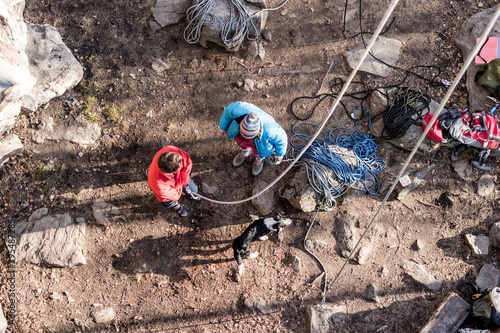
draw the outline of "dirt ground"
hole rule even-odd
[[[273,115],[290,136],[293,125],[300,122],[289,109],[295,97],[315,95],[332,61],[334,65],[322,91],[326,93],[337,77],[346,79],[351,72],[341,54],[361,41],[358,11],[343,29],[344,1],[289,0],[284,10],[270,11],[266,28],[272,32],[272,41],[264,41],[265,60],[244,61],[241,53],[228,53],[214,44],[206,49],[183,41],[185,22],[154,32],[148,27],[155,1],[72,1],[52,0],[47,8],[38,1],[26,1],[25,20],[56,27],[66,43],[85,68],[84,79],[76,88],[33,113],[21,116],[13,132],[22,138],[26,152],[5,164],[1,180],[1,225],[25,219],[36,209],[47,206],[52,214],[67,212],[88,222],[85,246],[86,265],[66,269],[34,266],[20,261],[16,266],[17,332],[273,332],[303,332],[307,329],[304,308],[321,302],[321,267],[304,249],[303,240],[315,213],[302,213],[285,200],[277,197],[275,210],[295,220],[276,238],[253,244],[261,256],[246,263],[246,272],[240,282],[235,282],[231,243],[251,221],[248,215],[257,213],[251,204],[223,205],[182,200],[192,215],[184,220],[162,207],[148,189],[144,172],[154,155],[166,142],[187,151],[193,159],[193,180],[219,187],[213,198],[228,201],[249,197],[258,178],[270,183],[287,165],[267,166],[257,179],[250,175],[251,164],[235,169],[230,164],[237,146],[218,135],[217,124],[224,107],[235,100],[252,102]],[[484,234],[498,218],[498,192],[486,199],[475,194],[480,171],[476,169],[467,183],[453,170],[450,149],[441,148],[434,156],[416,156],[409,168],[419,170],[434,162],[435,167],[424,184],[401,201],[391,198],[372,227],[377,240],[366,264],[349,263],[326,297],[326,301],[347,306],[347,317],[332,332],[391,332],[417,332],[449,291],[468,296],[456,288],[460,281],[473,281],[484,263],[497,264],[498,250],[484,258],[468,257],[463,233]],[[401,1],[394,13],[395,21],[383,36],[400,40],[403,44],[397,66],[406,70],[414,66],[437,66],[441,71],[437,79],[453,80],[463,61],[453,41],[461,24],[472,15],[496,4],[496,0],[470,1]],[[314,250],[327,269],[328,285],[344,263],[333,235],[335,216],[342,210],[356,211],[367,224],[372,219],[386,192],[374,196],[358,192],[330,212],[320,211],[308,237],[327,244]],[[81,113],[98,122],[113,143],[110,150],[103,139],[88,148],[53,140],[38,146],[30,137],[51,115],[59,124],[69,124]],[[411,280],[402,267],[404,260],[412,259],[421,263],[444,284],[438,292],[431,292]],[[369,0],[361,2],[349,1],[348,10],[362,6],[362,27],[365,32],[374,31],[389,2]],[[98,198],[114,204],[122,212],[107,229],[96,225],[92,213],[92,202]],[[440,101],[446,88],[411,74],[403,84]],[[390,170],[406,159],[408,153],[384,142],[378,152]],[[355,79],[372,88],[399,83],[406,73],[395,70],[387,79],[361,74]],[[111,306],[117,315],[112,323],[96,324],[90,315],[102,306]],[[447,107],[467,107],[466,88],[461,84]],[[353,126],[342,109],[337,110],[327,127]],[[365,299],[365,287],[374,283],[380,290],[380,304]],[[326,106],[318,108],[308,121],[319,125],[328,110]],[[171,67],[159,75],[150,64],[159,57]],[[248,93],[237,84],[249,77],[260,87]],[[428,80],[438,72],[435,68],[425,67],[415,70]],[[244,301],[254,301],[266,307],[263,312],[249,310]],[[386,169],[380,176],[383,189],[390,185],[391,178]],[[8,301],[4,280],[0,299],[5,310]],[[6,271],[7,250],[2,244],[2,270]],[[489,161],[496,181],[499,172],[494,158]],[[66,292],[61,300],[50,300],[52,292]],[[425,246],[417,252],[412,245],[419,238]],[[293,257],[300,257],[300,271],[294,270]],[[345,99],[347,109],[358,101]],[[279,6],[279,1],[271,1],[269,7]],[[359,129],[367,130],[365,119]],[[275,191],[287,180],[281,179]],[[445,196],[449,205],[442,205]]]

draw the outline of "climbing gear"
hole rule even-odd
[[[256,159],[255,160],[252,167],[252,174],[253,176],[257,176],[262,172],[264,163],[264,160],[260,160]]]
[[[198,187],[191,178],[188,183],[184,188],[183,186],[183,193],[190,199],[197,201],[201,201],[203,199],[197,195],[198,191]]]
[[[472,288],[474,294],[472,296],[471,303],[468,311],[469,313],[467,317],[464,321],[461,327],[466,328],[486,329],[493,323],[499,320],[500,318],[495,306],[499,306],[498,301],[499,293],[500,289],[497,287],[493,289],[487,288],[482,291],[475,285],[469,282],[462,282],[457,286],[460,288],[464,286],[468,286]]]
[[[240,153],[238,153],[233,159],[232,163],[234,167],[238,167],[246,160],[248,156],[246,156]]]

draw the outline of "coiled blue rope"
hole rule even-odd
[[[383,159],[376,156],[377,149],[380,144],[379,140],[366,132],[355,130],[357,123],[356,120],[353,128],[337,127],[331,130],[322,129],[326,132],[322,138],[318,137],[301,157],[298,163],[306,168],[309,182],[319,197],[318,200],[325,210],[333,210],[336,206],[336,199],[346,193],[349,188],[366,191],[373,195],[378,193],[380,185],[376,175],[386,167]],[[287,153],[287,159],[294,159],[312,136],[298,132],[297,126],[306,126],[319,127],[315,124],[306,122],[296,123],[292,128],[293,135],[290,139],[291,148]],[[302,145],[295,143],[299,140],[305,141]],[[349,131],[334,135],[341,130]],[[357,104],[353,109],[353,115],[358,106]],[[371,127],[371,118],[368,127]],[[365,112],[370,115],[369,111]]]

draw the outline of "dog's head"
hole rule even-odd
[[[282,217],[279,213],[273,218],[266,218],[264,221],[269,230],[275,230],[279,231],[280,230],[284,227],[291,224],[293,220],[286,218]]]

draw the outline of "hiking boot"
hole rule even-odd
[[[234,167],[238,167],[246,160],[248,156],[244,156],[243,154],[239,153],[235,156],[232,162],[232,163]]]
[[[174,209],[177,214],[182,217],[187,217],[189,216],[189,212],[181,205],[179,205],[179,208],[175,209]]]
[[[252,168],[252,172],[253,176],[258,176],[262,171],[264,163],[264,160],[259,161],[256,159],[253,164]]]

